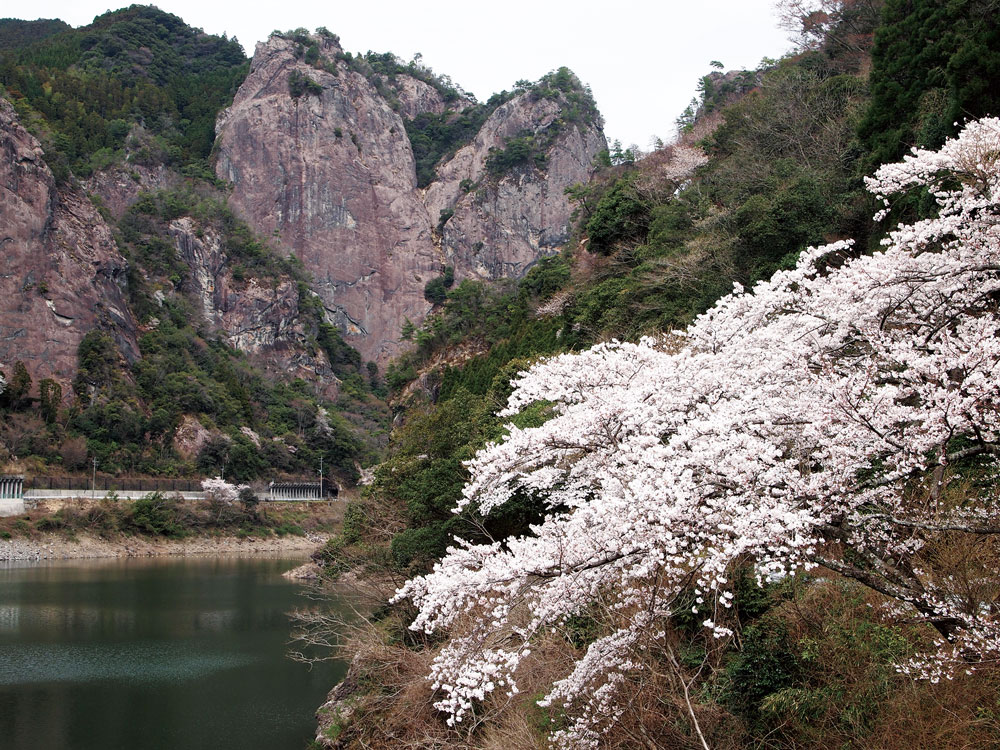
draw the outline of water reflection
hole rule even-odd
[[[199,679],[212,672],[248,664],[259,658],[249,654],[226,654],[208,650],[179,654],[173,643],[167,642],[132,643],[127,646],[91,645],[73,645],[54,650],[49,647],[31,646],[6,654],[0,666],[0,685],[27,685],[32,683],[116,680],[129,683],[160,683]]]
[[[299,588],[279,575],[300,561],[265,558],[148,559],[0,565],[0,746],[14,750],[33,748],[87,750],[195,748],[302,749],[314,729],[313,713],[344,667],[330,664],[311,670],[286,658],[289,625],[286,613],[303,604]]]

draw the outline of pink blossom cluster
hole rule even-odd
[[[686,142],[678,142],[658,149],[643,157],[639,162],[639,170],[634,186],[639,193],[647,196],[662,195],[666,191],[673,193],[680,189],[692,176],[696,169],[708,162],[708,157],[701,148]]]
[[[708,162],[708,157],[699,147],[687,144],[681,143],[671,147],[669,161],[664,165],[661,177],[670,180],[680,182],[688,178],[699,167]]]
[[[226,505],[233,505],[239,501],[239,495],[241,490],[245,489],[248,485],[235,485],[227,482],[219,477],[204,479],[202,482],[202,488],[207,499]]]
[[[412,600],[418,609],[413,629],[451,634],[432,669],[439,707],[458,723],[492,691],[517,692],[516,671],[536,635],[599,602],[629,624],[595,643],[542,702],[560,701],[576,721],[552,737],[560,747],[596,747],[601,718],[615,718],[615,686],[630,669],[644,638],[677,609],[685,590],[714,613],[705,624],[720,637],[733,594],[727,574],[736,558],[754,560],[759,580],[821,565],[851,576],[895,599],[942,631],[939,652],[902,667],[935,678],[959,662],[1000,655],[1000,629],[993,608],[971,605],[908,563],[930,532],[953,528],[976,530],[996,521],[992,504],[948,510],[933,503],[914,503],[901,486],[973,452],[991,459],[997,451],[1000,335],[1000,119],[986,119],[970,124],[939,151],[916,151],[900,163],[883,166],[867,184],[883,200],[914,188],[928,189],[939,205],[938,217],[895,227],[875,254],[858,256],[849,240],[805,250],[795,269],[778,273],[749,292],[738,287],[677,337],[600,344],[587,351],[545,359],[517,378],[505,415],[539,401],[553,403],[554,417],[538,428],[509,427],[507,437],[476,455],[461,506],[475,504],[485,513],[526,492],[548,511],[529,536],[487,544],[456,543],[430,574],[406,582],[395,598]]]

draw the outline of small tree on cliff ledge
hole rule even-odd
[[[397,594],[420,608],[412,628],[451,635],[431,669],[441,708],[459,723],[491,691],[517,692],[516,667],[529,652],[533,636],[599,601],[622,615],[621,629],[596,641],[542,702],[561,702],[573,721],[552,736],[559,746],[595,746],[603,721],[616,716],[615,687],[638,665],[637,648],[663,634],[665,620],[678,610],[685,589],[716,611],[703,624],[721,638],[733,593],[728,576],[736,559],[753,559],[759,578],[821,565],[857,580],[895,600],[907,617],[931,624],[939,635],[934,652],[899,668],[933,680],[1000,655],[995,557],[968,557],[962,576],[952,575],[934,548],[957,536],[1000,534],[1000,510],[992,480],[959,495],[950,489],[955,463],[977,457],[979,477],[995,470],[1000,396],[1000,119],[972,123],[938,152],[916,151],[901,163],[883,166],[867,185],[882,200],[915,188],[927,188],[939,204],[938,217],[896,227],[873,256],[852,257],[850,240],[804,251],[796,269],[780,273],[747,293],[738,288],[672,341],[647,339],[635,344],[613,342],[544,361],[519,377],[505,413],[510,416],[538,400],[553,403],[555,416],[539,428],[519,429],[475,456],[463,502],[489,512],[516,495],[530,494],[546,504],[548,515],[529,537],[451,548],[432,573],[409,581]]]

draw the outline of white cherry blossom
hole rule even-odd
[[[940,207],[938,217],[895,227],[879,252],[858,257],[850,240],[804,251],[796,267],[746,291],[738,287],[679,335],[630,343],[614,341],[542,361],[519,376],[504,414],[508,416],[539,400],[553,404],[555,416],[536,429],[509,428],[508,436],[476,455],[461,505],[476,504],[485,514],[525,491],[543,503],[548,515],[527,536],[486,544],[456,543],[430,574],[408,581],[396,594],[418,606],[414,629],[451,635],[431,670],[440,708],[460,723],[491,691],[517,692],[516,670],[536,635],[599,601],[619,612],[626,625],[591,644],[571,673],[555,684],[543,703],[561,702],[575,722],[552,737],[559,746],[596,747],[601,721],[616,716],[616,685],[635,667],[636,650],[679,605],[679,593],[693,590],[715,614],[704,624],[722,637],[730,632],[719,621],[733,598],[727,574],[736,559],[753,559],[760,580],[821,564],[883,592],[939,629],[939,649],[899,668],[934,679],[1000,654],[1000,625],[988,602],[970,602],[910,562],[930,535],[951,529],[997,534],[995,505],[987,498],[972,507],[946,508],[931,502],[916,503],[902,488],[974,453],[992,460],[998,449],[1000,338],[1000,119],[986,119],[970,124],[938,151],[917,151],[868,179],[868,189],[884,201],[912,188],[928,188]]]
[[[239,495],[241,490],[245,489],[248,485],[235,485],[227,482],[219,477],[201,480],[202,488],[207,499],[215,501],[225,505],[233,505],[239,501]]]

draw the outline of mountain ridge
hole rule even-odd
[[[384,367],[409,346],[402,333],[440,305],[443,280],[516,278],[568,236],[570,206],[563,187],[588,178],[604,140],[590,95],[570,73],[478,103],[448,79],[388,54],[351,55],[326,29],[277,34],[259,47],[252,63],[227,39],[206,34],[151,6],[132,6],[99,16],[88,26],[2,24],[11,45],[0,50],[0,82],[5,100],[0,129],[9,146],[0,157],[10,185],[31,183],[31,190],[8,190],[3,199],[27,219],[23,233],[6,237],[8,265],[25,273],[6,273],[0,371],[23,370],[27,390],[5,400],[34,429],[37,383],[55,382],[62,408],[30,451],[58,464],[60,441],[85,437],[107,468],[132,466],[151,472],[206,471],[227,461],[224,441],[263,460],[249,460],[250,476],[270,465],[292,468],[307,459],[300,444],[306,429],[320,429],[319,407],[344,415],[358,441],[341,441],[325,459],[353,476],[352,462],[384,441]],[[429,206],[418,178],[413,143],[425,135],[450,182],[450,194]],[[149,362],[171,362],[185,377],[153,377]],[[191,428],[208,437],[193,454],[178,435]],[[0,437],[10,455],[23,455],[28,442]],[[477,155],[468,177],[453,170],[471,151]],[[261,378],[268,388],[233,386],[236,379]],[[527,207],[511,193],[535,185]],[[261,444],[248,445],[242,426],[261,436]],[[474,142],[484,125],[501,135]],[[196,355],[200,346],[216,352],[209,358]]]
[[[472,104],[462,96],[447,102],[437,89],[405,72],[392,73],[393,99],[379,93],[388,87],[382,73],[362,73],[332,34],[274,36],[258,45],[250,71],[231,107],[220,114],[217,126],[217,175],[233,184],[230,201],[236,211],[262,233],[274,235],[283,251],[295,253],[314,276],[329,317],[365,358],[384,364],[399,352],[400,333],[405,319],[419,325],[432,307],[423,297],[423,287],[450,265],[457,279],[519,277],[533,262],[568,238],[570,207],[564,189],[589,179],[597,154],[607,147],[596,115],[581,117],[534,149],[541,158],[512,163],[505,174],[487,174],[487,160],[516,140],[531,138],[568,120],[562,117],[579,82],[568,71],[560,76],[566,92],[553,88],[547,97],[527,89],[494,109],[472,139],[436,165],[440,173],[427,187],[419,188],[411,133],[400,114],[461,114],[455,107]]]

